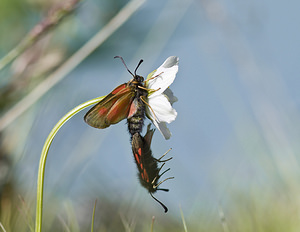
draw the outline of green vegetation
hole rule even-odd
[[[160,55],[179,25],[184,25],[179,38],[182,44],[173,41],[167,53],[176,53],[179,46],[185,47],[193,40],[198,40],[191,36],[185,41],[190,26],[195,34],[208,30],[203,22],[199,23],[202,31],[195,31],[197,21],[183,22],[192,1],[185,1],[173,17],[167,10],[178,8],[178,2],[171,0],[161,6],[161,12],[151,12],[151,21],[143,21],[153,6],[148,2],[147,8],[144,0],[122,1],[78,1],[0,0],[0,6],[0,175],[0,232],[55,231],[130,231],[147,232],[151,231],[256,232],[293,232],[300,231],[299,167],[297,154],[299,150],[298,114],[288,115],[282,106],[286,104],[284,91],[271,100],[272,92],[269,88],[263,89],[261,82],[249,78],[261,71],[248,56],[241,58],[248,50],[241,45],[231,50],[234,27],[220,3],[211,6],[208,0],[199,3],[199,12],[207,18],[210,27],[222,28],[220,34],[230,31],[228,50],[235,54],[225,58],[226,62],[236,62],[236,72],[242,77],[237,82],[244,82],[244,89],[235,92],[235,81],[229,82],[221,76],[222,67],[204,67],[216,74],[214,78],[207,78],[218,96],[218,104],[225,109],[230,123],[224,129],[233,131],[230,137],[221,142],[224,153],[208,164],[202,164],[205,155],[202,151],[206,134],[198,131],[195,118],[208,121],[205,114],[200,117],[196,113],[190,116],[183,110],[189,108],[206,108],[198,104],[198,95],[185,91],[185,101],[179,100],[179,122],[183,131],[176,131],[180,138],[191,137],[187,144],[177,144],[182,147],[180,155],[176,147],[173,161],[179,163],[182,173],[174,173],[176,186],[185,193],[192,191],[189,185],[199,185],[199,197],[189,206],[174,202],[168,214],[157,213],[136,195],[128,191],[132,186],[119,186],[127,176],[119,180],[114,168],[118,165],[126,165],[119,161],[122,154],[102,154],[101,146],[107,142],[114,149],[115,141],[111,142],[100,136],[93,139],[79,129],[83,121],[79,111],[99,101],[102,97],[77,105],[89,97],[79,92],[83,89],[70,86],[67,75],[80,73],[79,85],[87,84],[86,76],[95,74],[80,70],[79,65],[92,65],[91,55],[98,58],[96,64],[106,65],[104,57],[113,57],[112,49],[136,56],[153,52],[145,65],[149,65]],[[106,169],[113,169],[108,173],[100,169],[107,164],[100,164],[97,171],[102,175],[83,177],[83,186],[76,186],[78,179],[82,178],[84,171],[92,167],[94,150],[99,151],[100,159],[109,156],[112,164]],[[210,196],[201,195],[206,189],[202,188],[202,170],[191,170],[201,166],[214,171],[207,172],[213,187],[208,191],[221,193],[212,204],[205,202]],[[189,55],[192,51],[187,48],[183,62],[182,72],[198,66],[200,58],[195,61]],[[206,39],[211,47],[203,49],[211,51],[214,63],[219,54],[212,38]],[[64,151],[65,146],[73,148],[72,156],[58,149],[48,150],[53,140]],[[180,86],[186,81],[191,87],[199,75],[179,77]],[[105,86],[105,81],[111,78],[106,72],[95,86]],[[78,123],[69,125],[76,130],[69,132],[67,123],[61,128],[70,118]],[[231,149],[244,159],[238,160],[229,156]],[[122,146],[122,140],[117,140],[121,135],[109,135]],[[242,110],[250,105],[253,116]],[[180,162],[179,156],[189,161],[189,166]],[[175,197],[181,198],[188,198],[184,194],[175,192]],[[192,131],[199,133],[199,139],[189,135]],[[250,98],[246,104],[242,100],[245,94]],[[49,98],[58,99],[54,107]],[[197,145],[197,153],[190,150],[193,145]],[[129,20],[135,13],[139,19]],[[74,194],[79,188],[84,194]],[[62,112],[59,116],[52,114],[57,111]],[[186,103],[195,99],[197,104]],[[250,169],[240,171],[249,164]],[[118,29],[120,34],[112,36]],[[245,180],[238,184],[236,179]],[[274,90],[281,89],[281,83]],[[204,90],[202,86],[197,86],[199,90]],[[136,47],[138,37],[140,46]],[[121,78],[114,81],[119,84]],[[137,182],[134,175],[132,182]],[[61,99],[69,99],[68,103]],[[81,96],[79,101],[75,96]]]

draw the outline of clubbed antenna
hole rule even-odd
[[[133,74],[128,68],[126,64],[121,56],[116,56],[113,58],[120,58],[123,64],[129,73],[134,77],[136,75],[133,75]],[[140,61],[140,63],[141,63],[141,62]],[[138,66],[139,66],[139,65],[138,64]],[[135,71],[136,71],[136,70],[135,69]]]
[[[141,59],[138,64],[134,72],[135,77],[136,76],[136,72],[139,67],[143,61],[142,59]]]
[[[123,64],[129,73],[134,77],[136,76],[136,72],[139,67],[143,61],[142,59],[140,60],[134,72],[134,74],[129,70],[124,60],[121,56],[116,56],[113,58],[120,58]]]
[[[151,197],[156,201],[164,208],[166,214],[168,211],[168,209],[163,203],[153,196],[154,195],[150,192]]]

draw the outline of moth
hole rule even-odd
[[[84,118],[85,122],[89,124],[90,126],[101,129],[108,127],[112,124],[115,124],[126,118],[127,118],[128,128],[131,137],[136,133],[140,133],[143,127],[145,115],[145,104],[147,104],[146,99],[148,95],[148,91],[145,86],[144,79],[143,77],[136,74],[137,69],[144,60],[140,60],[133,74],[127,67],[122,57],[117,56],[114,58],[120,58],[127,70],[134,78],[127,83],[122,84],[117,87],[109,94],[102,100],[88,111]]]
[[[133,74],[126,65],[122,57],[118,56],[114,58],[120,58],[126,69],[133,77],[129,82],[122,84],[117,87],[103,99],[89,110],[84,117],[85,122],[91,126],[96,128],[103,129],[119,122],[124,119],[127,119],[128,130],[131,136],[131,142],[134,158],[138,168],[140,184],[148,190],[153,199],[160,203],[167,213],[168,209],[165,205],[152,195],[158,190],[168,191],[170,190],[157,187],[166,180],[174,178],[171,177],[159,182],[160,177],[169,169],[160,174],[160,172],[166,161],[173,159],[161,160],[165,155],[158,159],[153,157],[150,146],[154,130],[148,126],[145,136],[141,135],[146,115],[152,121],[166,139],[170,139],[171,133],[165,125],[176,119],[177,113],[171,106],[177,99],[168,87],[174,81],[178,68],[178,57],[174,56],[169,57],[158,69],[149,74],[146,80],[141,76],[136,73],[143,60],[140,60]],[[158,163],[163,163],[159,168]]]
[[[165,124],[171,122],[176,119],[177,114],[176,110],[172,108],[172,104],[178,100],[168,86],[174,81],[178,68],[178,57],[174,56],[169,57],[158,69],[149,74],[146,80],[141,76],[136,74],[137,70],[143,61],[144,60],[140,60],[133,74],[126,65],[122,57],[118,56],[114,58],[120,58],[126,69],[133,77],[129,82],[122,84],[117,87],[103,99],[88,111],[84,117],[86,123],[93,127],[101,129],[106,128],[113,124],[117,123],[124,119],[127,119],[128,129],[131,137],[136,133],[141,133],[146,115],[150,119],[163,135],[166,139],[170,139],[171,134]]]
[[[139,134],[140,133],[135,133],[132,138],[132,151],[134,155],[135,162],[137,166],[138,170],[138,175],[141,185],[147,189],[153,199],[157,201],[164,209],[165,213],[169,210],[163,203],[153,196],[153,192],[154,193],[159,190],[164,191],[169,191],[169,189],[159,188],[160,185],[165,181],[169,179],[173,179],[175,177],[169,177],[162,181],[159,181],[160,177],[165,173],[171,169],[169,168],[161,173],[160,172],[164,166],[166,162],[172,159],[172,157],[166,160],[161,159],[172,149],[170,149],[162,156],[158,159],[154,158],[152,154],[150,146],[151,146],[151,142],[155,129],[150,129],[151,125],[150,123],[147,128],[147,131],[144,137]],[[163,163],[159,168],[158,163]]]

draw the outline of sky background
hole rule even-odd
[[[112,57],[119,55],[123,57],[130,70],[134,70],[139,60],[144,60],[138,71],[138,75],[146,76],[161,65],[168,56],[179,56],[179,71],[171,88],[178,100],[173,106],[178,113],[177,119],[169,125],[172,135],[171,140],[164,140],[159,131],[155,132],[152,144],[152,153],[158,158],[172,147],[168,157],[174,157],[172,161],[167,162],[166,167],[171,169],[164,177],[175,176],[174,180],[163,183],[162,187],[171,189],[169,193],[159,192],[155,196],[168,206],[170,216],[180,217],[179,206],[189,216],[204,211],[215,218],[220,206],[225,208],[237,195],[242,194],[247,198],[258,197],[263,202],[290,193],[290,189],[299,188],[300,93],[299,88],[300,35],[299,28],[300,17],[298,1],[236,1],[216,0],[210,1],[170,0],[166,1],[148,1],[118,30],[99,48],[5,130],[14,161],[15,179],[20,192],[27,196],[35,193],[39,158],[45,139],[57,121],[71,109],[88,100],[107,94],[117,86],[132,79],[121,62]],[[54,139],[48,155],[45,184],[45,209],[53,198],[60,202],[71,201],[78,210],[86,198],[94,199],[103,194],[113,201],[122,199],[136,207],[146,207],[150,214],[163,215],[163,210],[138,183],[136,166],[132,155],[130,141],[125,120],[104,130],[89,127],[82,119],[88,109],[78,114],[65,124]],[[111,6],[105,1],[88,0],[83,2],[73,15],[66,20],[52,39],[52,47],[66,45],[67,54],[72,54],[103,26],[106,18],[112,17],[117,9],[109,10]],[[23,37],[21,31],[19,37],[1,49],[1,57]],[[26,16],[28,30],[39,21],[38,14],[34,17]],[[5,82],[9,70],[4,70],[2,77]],[[120,7],[127,2],[119,1]]]

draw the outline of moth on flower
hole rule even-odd
[[[108,127],[112,124],[116,124],[127,117],[128,130],[131,135],[132,149],[135,161],[138,167],[140,183],[147,189],[152,197],[164,208],[166,213],[169,209],[152,194],[159,190],[168,191],[168,189],[164,189],[157,187],[163,182],[168,179],[173,179],[171,177],[159,182],[159,178],[170,169],[168,169],[160,174],[160,171],[168,160],[161,160],[163,156],[158,159],[153,157],[150,147],[152,138],[154,132],[149,125],[145,136],[141,136],[144,120],[146,115],[160,131],[166,139],[170,138],[171,134],[165,124],[175,120],[177,113],[171,106],[177,99],[168,87],[173,82],[178,71],[178,57],[172,56],[168,58],[158,69],[149,74],[145,82],[143,77],[136,74],[136,72],[143,60],[140,60],[133,74],[127,67],[122,57],[118,56],[114,58],[120,58],[127,70],[133,77],[129,82],[120,85],[98,103],[89,110],[84,117],[85,122],[93,127],[101,129]],[[159,169],[158,166],[159,162],[163,163]]]
[[[101,129],[108,127],[112,124],[116,124],[127,117],[128,129],[131,137],[136,133],[141,133],[144,124],[145,114],[150,119],[166,139],[170,138],[171,134],[165,124],[175,120],[177,113],[172,107],[172,105],[177,99],[169,88],[175,78],[178,71],[178,64],[179,58],[175,56],[170,57],[156,70],[149,74],[145,82],[143,77],[136,74],[136,72],[143,60],[140,60],[133,74],[127,67],[122,57],[117,56],[114,58],[120,58],[127,70],[133,77],[128,83],[121,84],[103,99],[88,111],[84,117],[86,123],[93,127]]]

